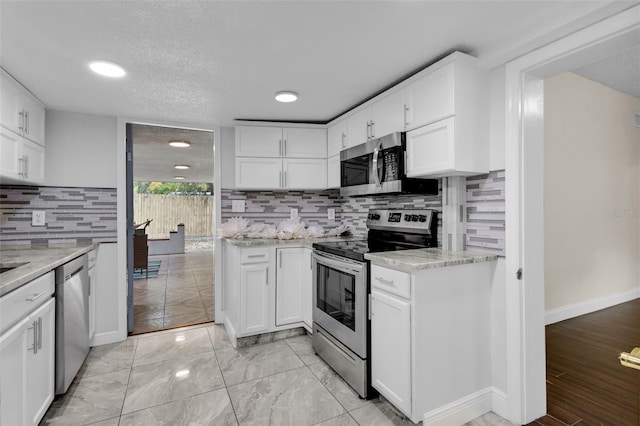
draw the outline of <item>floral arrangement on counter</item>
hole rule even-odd
[[[286,219],[281,222],[277,227],[269,224],[254,224],[250,226],[247,219],[240,217],[232,217],[222,224],[221,231],[221,236],[224,238],[240,239],[245,238],[258,238],[287,240],[294,239],[314,238],[344,235],[350,234],[351,230],[349,226],[343,224],[326,232],[321,226],[313,225],[305,228],[305,223],[298,218]]]

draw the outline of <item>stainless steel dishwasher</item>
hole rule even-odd
[[[55,269],[56,295],[56,346],[55,391],[56,395],[66,393],[73,379],[82,365],[89,351],[89,327],[88,306],[89,286],[88,263],[88,256],[85,254]]]

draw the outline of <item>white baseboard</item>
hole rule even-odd
[[[492,411],[498,415],[506,419],[509,415],[509,410],[507,396],[504,392],[494,387],[492,390]]]
[[[233,348],[237,348],[237,337],[236,332],[233,326],[226,315],[225,314],[223,321],[224,326],[229,338]]]
[[[109,331],[111,332],[97,333],[95,334],[91,346],[99,346],[114,343],[120,342],[126,340],[126,336],[122,338],[119,331]]]
[[[487,413],[492,410],[494,389],[490,387],[464,397],[458,400],[444,406],[423,414],[423,425],[439,425],[446,426],[463,425],[468,422]]]
[[[633,300],[640,297],[640,288],[626,292],[613,295],[598,299],[594,299],[545,311],[545,325],[551,324],[590,313],[613,306]]]

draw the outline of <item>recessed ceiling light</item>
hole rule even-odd
[[[177,180],[183,180],[186,178],[183,176],[175,176],[174,179]]]
[[[191,167],[188,165],[175,165],[174,167],[175,169],[179,169],[184,170],[184,169],[188,169]]]
[[[90,69],[96,73],[103,76],[116,78],[119,77],[123,77],[126,73],[122,67],[114,63],[105,61],[94,61],[89,64]]]
[[[169,144],[170,146],[182,148],[190,147],[190,143],[185,141],[170,141]]]
[[[275,98],[277,101],[285,103],[293,102],[297,100],[299,95],[295,92],[289,91],[282,91],[277,93],[276,92]]]

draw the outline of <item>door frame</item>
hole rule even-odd
[[[118,289],[117,293],[118,313],[118,337],[121,341],[128,337],[128,296],[129,290],[127,274],[129,268],[127,234],[127,190],[126,167],[127,157],[126,124],[135,124],[179,128],[211,132],[213,136],[213,147],[212,154],[214,158],[213,183],[214,193],[214,213],[213,222],[214,242],[217,237],[217,228],[221,218],[220,207],[221,198],[219,182],[221,178],[220,165],[220,156],[215,153],[220,152],[221,130],[219,126],[204,124],[202,125],[127,117],[117,117],[117,227],[117,263]],[[220,286],[215,286],[215,282],[220,282],[220,260],[219,249],[214,248],[214,281],[216,306],[221,299],[218,294]]]
[[[640,6],[636,5],[624,11],[507,63],[505,67],[505,124],[506,260],[506,360],[508,412],[503,414],[514,423],[526,424],[546,414],[546,386],[544,278],[544,157],[543,82],[544,78],[584,65],[594,58],[603,57],[614,48],[636,44],[640,33]],[[518,270],[522,270],[522,279],[517,278]]]

